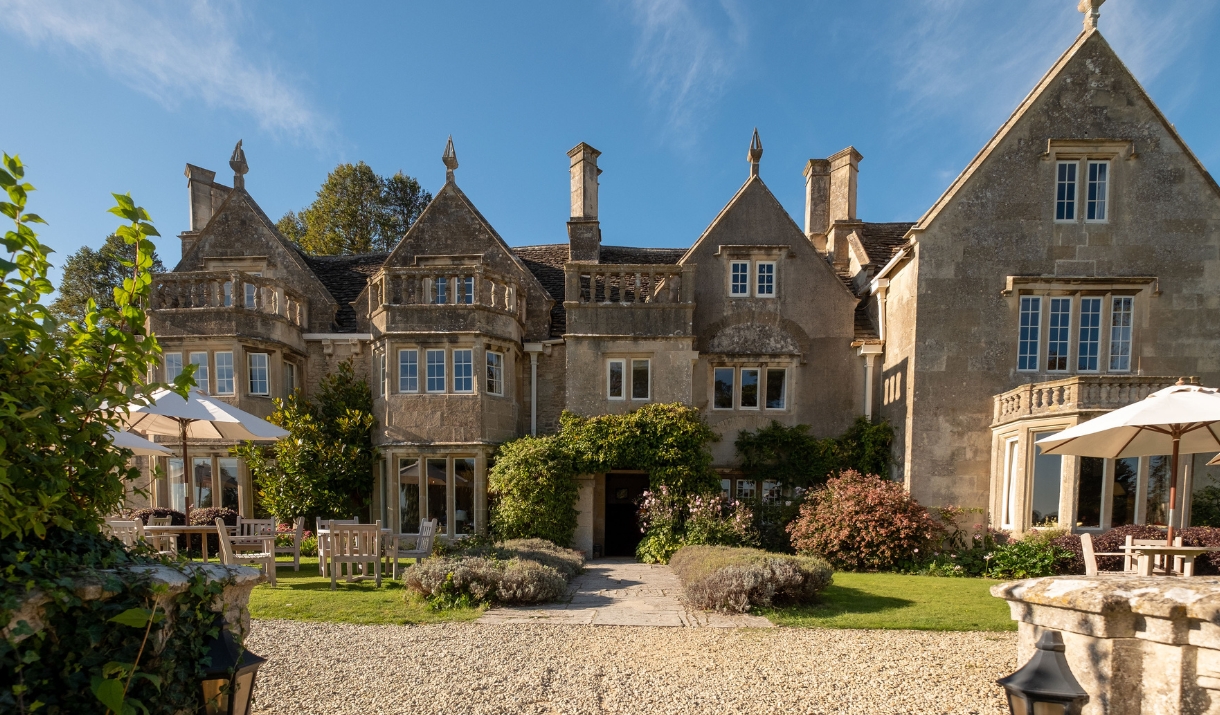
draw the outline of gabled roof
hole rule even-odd
[[[367,285],[369,278],[380,270],[389,254],[385,253],[374,253],[336,256],[304,256],[305,260],[313,272],[338,304],[338,309],[334,320],[338,332],[357,332],[356,311],[351,304],[357,298]]]
[[[878,266],[883,266],[895,255],[907,241],[906,234],[914,224],[909,222],[872,223],[864,222],[859,235],[863,246],[867,254],[869,263]]]
[[[1010,131],[1017,125],[1027,112],[1088,43],[1100,43],[1116,60],[1123,71],[1127,74],[1136,90],[1162,124],[1164,128],[1194,164],[1216,192],[1220,195],[1220,187],[1180,136],[1175,127],[1170,123],[1138,81],[1110,46],[1098,30],[1092,29],[1081,33],[1074,42],[1059,58],[1017,107],[1012,114],[938,199],[910,230],[915,231],[925,230],[1004,140]]]

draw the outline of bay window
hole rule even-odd
[[[269,355],[265,353],[248,353],[248,360],[249,394],[255,396],[269,396],[269,381],[268,377],[269,363]]]

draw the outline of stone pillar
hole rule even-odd
[[[578,512],[576,529],[573,538],[573,548],[584,551],[587,558],[591,558],[593,549],[594,513],[594,474],[585,474],[577,477],[578,489],[578,494],[576,506]]]
[[[1029,659],[1043,630],[1050,629],[1062,632],[1069,667],[1090,696],[1083,715],[1134,715],[1146,712],[1161,715],[1201,715],[1220,712],[1220,577],[1142,577],[1118,573],[1087,577],[1053,577],[1004,583],[991,587],[992,595],[1008,600],[1012,615],[1019,625],[1018,662],[1021,666]]]

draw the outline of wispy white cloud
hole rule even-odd
[[[197,0],[193,2],[134,3],[117,0],[0,0],[0,28],[26,39],[31,44],[57,50],[74,51],[101,66],[120,81],[172,108],[197,100],[211,107],[243,112],[253,117],[263,129],[279,135],[316,140],[325,124],[303,95],[263,58],[256,59],[243,41],[241,8],[230,0]]]
[[[652,106],[664,114],[667,134],[685,144],[695,142],[700,117],[704,116],[722,96],[748,43],[749,35],[744,14],[733,0],[722,0],[718,5],[691,0],[634,0],[631,6],[633,21],[639,32],[633,65],[642,80]]]
[[[1191,48],[1198,48],[1196,38],[1202,28],[1209,28],[1220,4],[1214,0],[1202,2],[1195,0],[1159,0],[1155,3],[1137,2],[1130,0],[1112,0],[1101,7],[1102,15],[1101,30],[1113,47],[1140,82],[1146,86],[1153,84]],[[1178,87],[1178,93],[1188,93],[1194,84],[1193,80]]]

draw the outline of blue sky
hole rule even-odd
[[[795,218],[802,214],[803,163],[853,144],[862,154],[858,213],[869,221],[914,220],[932,203],[1081,29],[1075,1],[881,0],[747,3],[728,0],[492,3],[281,3],[0,0],[0,30],[10,82],[0,148],[22,156],[37,187],[31,207],[51,221],[42,236],[64,258],[82,244],[98,246],[115,224],[109,191],[129,192],[150,211],[164,237],[159,252],[171,267],[178,259],[176,234],[187,226],[186,161],[212,169],[227,182],[231,147],[242,138],[250,166],[246,187],[273,219],[308,204],[329,170],[340,162],[364,160],[381,174],[403,169],[434,191],[443,183],[442,149],[452,133],[459,158],[458,183],[511,245],[564,242],[569,199],[566,150],[583,140],[603,151],[600,208],[604,244],[683,247],[693,242],[746,178],[748,140],[757,125],[765,148],[761,175]],[[1220,0],[1110,0],[1102,7],[1101,30],[1207,166],[1220,167]]]

